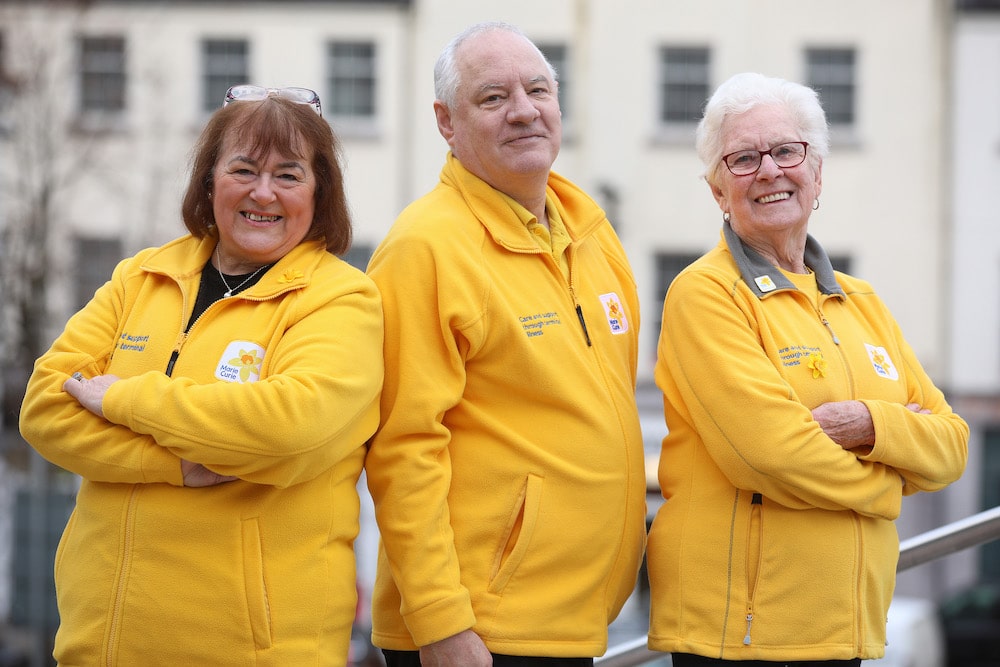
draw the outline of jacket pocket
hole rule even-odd
[[[748,524],[746,564],[747,590],[746,631],[743,643],[749,646],[752,642],[751,631],[754,618],[754,609],[755,597],[760,574],[762,557],[763,526],[762,507],[763,501],[761,493],[754,493],[751,500],[750,513]]]
[[[488,589],[492,593],[498,593],[503,590],[525,556],[536,527],[539,511],[542,490],[543,478],[533,474],[529,474],[522,490],[516,500],[506,525],[503,539],[495,557],[491,572],[491,578]]]
[[[251,630],[256,651],[271,647],[271,629],[270,614],[263,560],[259,525],[256,517],[243,520],[242,525],[244,570],[244,580]]]

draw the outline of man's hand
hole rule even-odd
[[[420,660],[422,667],[492,667],[493,662],[492,657],[482,640],[475,632],[470,629],[440,641],[424,646],[420,648]]]
[[[184,460],[182,460],[181,464],[184,486],[189,487],[205,487],[217,485],[233,481],[238,478],[234,476],[224,476],[207,469],[203,465]]]

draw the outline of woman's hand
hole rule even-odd
[[[817,421],[824,432],[845,450],[868,446],[874,446],[875,433],[871,415],[866,405],[860,401],[854,400],[823,403],[812,411],[813,418]]]
[[[103,417],[102,403],[104,395],[110,386],[121,378],[114,375],[101,375],[90,378],[84,378],[79,374],[75,374],[65,381],[62,387],[64,391],[71,395],[84,407],[95,415]]]
[[[102,402],[105,394],[110,386],[121,378],[114,375],[102,375],[87,379],[78,374],[75,374],[64,382],[63,389],[77,400],[81,405],[94,414],[103,417]],[[220,475],[211,471],[199,464],[182,460],[181,465],[184,485],[190,487],[206,487],[234,481],[237,477]]]
[[[181,460],[181,464],[184,486],[189,487],[204,487],[213,486],[233,481],[238,478],[234,476],[225,476],[214,472],[206,468],[202,465],[185,460]]]
[[[848,450],[860,447],[872,447],[875,443],[874,427],[870,412],[865,404],[860,401],[850,400],[825,403],[812,410],[812,415],[826,434],[844,449]],[[922,408],[918,403],[906,404],[907,409],[922,414],[930,414],[930,410]]]

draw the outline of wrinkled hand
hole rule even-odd
[[[105,394],[110,386],[121,378],[114,375],[101,375],[91,378],[84,378],[79,380],[72,377],[66,380],[62,386],[63,390],[72,396],[84,407],[95,415],[103,417],[102,402]]]
[[[181,460],[181,464],[184,486],[189,487],[204,487],[213,486],[233,481],[238,477],[221,475],[206,468],[202,465],[185,460]]]
[[[860,447],[873,447],[875,438],[874,425],[869,411],[866,405],[860,401],[849,400],[825,403],[812,410],[813,417],[827,435],[844,449],[848,450]],[[905,405],[908,410],[923,414],[930,414],[930,409],[925,409],[915,403]]]
[[[420,662],[423,667],[491,667],[493,663],[492,657],[482,640],[472,629],[462,632],[440,641],[424,646],[420,648]]]
[[[860,401],[849,400],[824,403],[811,411],[813,416],[827,436],[846,450],[867,446],[874,446],[875,431],[871,415],[866,405]]]

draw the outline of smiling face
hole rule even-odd
[[[213,172],[212,203],[214,216],[219,235],[220,270],[229,274],[247,273],[278,260],[303,240],[312,225],[315,206],[315,178],[311,164],[313,155],[287,156],[273,152],[260,156],[253,155],[230,135],[224,142]]]
[[[754,174],[735,176],[724,166],[720,169],[718,182],[712,189],[721,210],[731,213],[731,224],[737,235],[752,244],[756,240],[765,245],[777,245],[790,238],[804,238],[808,221],[814,202],[820,195],[822,182],[820,163],[809,158],[807,152],[807,159],[797,167],[779,168],[770,156],[764,156],[758,171]],[[746,149],[765,151],[779,144],[803,140],[791,114],[781,106],[763,105],[754,107],[745,113],[729,116],[722,125],[723,155]]]
[[[522,36],[506,31],[492,31],[475,36],[461,45],[456,54],[460,83],[453,108],[449,108],[439,101],[434,104],[440,132],[464,167],[497,189],[510,194],[517,184],[528,179],[545,179],[559,151],[561,140],[561,119],[556,86],[542,57]]]

